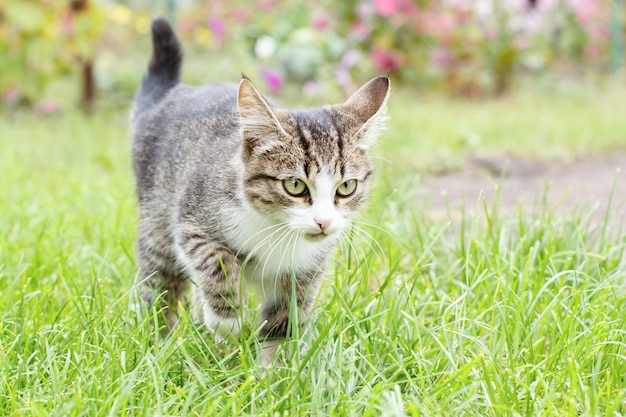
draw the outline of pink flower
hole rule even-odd
[[[351,82],[351,78],[349,73],[346,69],[342,68],[339,68],[335,70],[335,76],[338,83],[343,86],[344,85],[348,84]]]
[[[251,17],[250,13],[247,9],[243,8],[241,8],[234,10],[229,16],[229,20],[230,20],[237,23],[241,25],[245,25],[249,23],[251,19]]]
[[[181,33],[183,33],[187,35],[192,34],[196,28],[197,24],[196,23],[193,19],[184,17],[181,17],[178,21],[178,27]]]
[[[3,99],[6,104],[10,104],[14,103],[18,100],[20,96],[20,92],[18,87],[14,86],[10,86],[4,91],[3,95]]]
[[[269,12],[276,8],[278,5],[278,1],[274,0],[261,0],[257,2],[257,5],[262,11]]]
[[[351,68],[355,66],[361,58],[361,54],[355,49],[350,49],[342,56],[341,61],[341,65],[345,68]]]
[[[57,113],[61,110],[60,109],[59,103],[54,100],[50,99],[44,99],[38,104],[36,109],[38,113],[42,114],[43,115],[48,115]]]
[[[314,13],[311,19],[311,25],[316,29],[320,31],[324,31],[330,27],[328,16],[320,12],[316,12],[318,13]]]
[[[588,35],[589,35],[591,39],[603,41],[609,40],[610,34],[607,28],[600,25],[595,25],[591,27],[590,27],[588,31]]]
[[[430,21],[426,30],[432,34],[435,38],[442,39],[447,39],[451,37],[456,27],[456,23],[454,15],[445,12],[435,14]]]
[[[601,50],[599,46],[595,44],[588,44],[584,46],[584,51],[587,56],[591,58],[598,58],[601,54]]]
[[[374,5],[370,1],[366,0],[361,0],[356,6],[356,14],[358,19],[362,21],[370,21],[374,17],[376,13],[376,9]]]
[[[269,68],[262,68],[260,72],[261,76],[265,81],[272,94],[278,94],[282,88],[283,84],[283,80],[282,75],[278,72]]]
[[[308,81],[304,83],[303,88],[303,93],[308,96],[312,96],[316,95],[320,92],[320,88],[319,84],[313,81]]]
[[[70,36],[74,35],[74,25],[72,19],[72,15],[71,11],[67,10],[62,14],[61,19],[61,27],[63,31],[64,34]]]
[[[225,35],[225,25],[222,19],[215,17],[210,17],[208,23],[209,27],[216,39],[220,43],[224,41]]]
[[[570,6],[573,10],[576,16],[578,22],[581,26],[585,26],[591,22],[595,13],[596,9],[596,5],[594,0],[579,0],[577,1],[570,1]]]
[[[377,12],[380,16],[385,17],[389,17],[395,13],[400,10],[400,4],[398,0],[374,0]]]
[[[444,67],[448,66],[452,61],[452,59],[449,52],[442,48],[435,48],[430,55],[430,59],[431,63],[437,66]]]
[[[484,36],[486,40],[491,40],[489,41],[496,39],[498,36],[498,29],[495,27],[488,27],[484,29]]]
[[[361,21],[356,21],[352,26],[350,30],[350,36],[358,41],[362,41],[368,39],[371,33],[371,28],[365,23]]]
[[[371,53],[372,60],[373,60],[375,65],[382,71],[387,72],[392,72],[398,69],[401,64],[402,58],[397,52],[391,51],[386,51],[379,48],[375,46]]]

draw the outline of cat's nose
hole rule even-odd
[[[322,231],[324,231],[331,225],[332,221],[333,220],[327,219],[321,219],[315,218],[314,220]]]

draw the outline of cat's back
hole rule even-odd
[[[196,86],[178,85],[170,90],[166,95],[152,110],[137,120],[136,130],[139,134],[144,129],[153,134],[164,133],[175,133],[180,130],[188,130],[198,127],[226,130],[238,128],[239,124],[237,105],[237,85],[232,83],[220,83],[203,86]]]
[[[162,194],[167,189],[174,190],[179,189],[196,167],[209,167],[229,159],[236,153],[240,143],[239,131],[240,123],[237,105],[237,85],[226,83],[196,87],[178,85],[171,89],[156,106],[136,120],[133,138],[133,168],[137,179],[136,188],[140,200],[154,194],[155,187],[161,189],[158,194]]]

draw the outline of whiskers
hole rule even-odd
[[[371,232],[371,228],[385,234],[394,241],[398,241],[391,232],[379,226],[360,219],[353,219],[350,227],[343,231],[344,237],[340,242],[340,251],[347,257],[349,264],[346,266],[351,269],[364,268],[364,272],[369,276],[370,264],[373,258],[380,264],[385,264],[387,261],[386,253],[381,243]],[[356,260],[355,264],[351,264],[352,259]]]
[[[272,298],[274,298],[277,293],[278,289],[277,287],[281,272],[285,269],[283,263],[285,259],[285,255],[288,251],[290,245],[293,246],[291,259],[294,259],[298,239],[301,237],[301,233],[287,227],[278,241],[273,244],[270,252],[265,255],[265,258],[261,272],[261,286],[263,297],[266,300],[270,298],[266,292],[265,288],[266,274],[266,269],[270,260],[273,259],[274,254],[279,247],[281,251],[280,258],[274,269],[275,269],[273,278]]]
[[[245,253],[245,257],[242,262],[242,273],[250,260],[255,260],[261,263],[255,262],[252,266],[251,274],[260,278],[260,283],[262,294],[264,299],[269,299],[274,298],[278,290],[277,286],[281,273],[291,268],[290,264],[296,255],[297,245],[298,241],[302,238],[303,233],[293,229],[287,222],[280,222],[260,229],[250,236],[244,241],[236,255],[238,258]],[[266,287],[266,282],[269,278],[273,278],[271,293],[267,292],[271,289]],[[291,259],[287,256],[291,253]]]
[[[242,272],[260,287],[260,294],[265,302],[273,302],[285,289],[283,280],[289,279],[290,275],[303,270],[309,270],[314,266],[317,259],[321,260],[333,246],[339,245],[345,268],[350,271],[368,274],[373,264],[385,264],[387,260],[385,242],[390,238],[395,240],[394,236],[384,228],[360,218],[354,218],[348,228],[341,231],[341,235],[327,237],[325,241],[313,242],[305,238],[306,230],[284,221],[273,224],[266,224],[243,238],[236,255],[242,262]]]
[[[255,256],[259,249],[263,247],[275,235],[279,233],[284,230],[289,228],[289,224],[283,222],[281,223],[272,224],[261,229],[257,231],[249,237],[240,245],[240,249],[238,251],[235,255],[238,259],[243,250],[247,252],[246,257],[242,263],[243,264]],[[256,244],[249,250],[247,250],[248,244],[256,238],[262,235],[267,232],[270,233],[263,237],[261,241]]]

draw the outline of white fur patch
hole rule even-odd
[[[282,289],[276,287],[276,277],[285,273],[314,270],[320,267],[320,260],[334,246],[341,234],[340,229],[346,220],[338,221],[339,214],[335,208],[331,197],[319,197],[317,191],[313,201],[319,198],[319,204],[315,203],[310,207],[286,209],[283,219],[276,219],[261,214],[246,204],[239,210],[232,210],[228,212],[230,227],[227,236],[231,247],[241,249],[238,255],[245,254],[256,260],[255,265],[247,265],[244,269],[244,276],[261,287],[264,298],[270,300],[281,294]],[[316,239],[307,236],[321,231],[314,219],[315,215],[325,218],[333,217],[327,236]],[[315,183],[325,195],[330,192],[334,193],[334,185],[329,177]]]
[[[334,203],[335,195],[335,184],[331,174],[324,173],[317,176],[314,189],[313,202],[309,214],[305,211],[304,215],[305,219],[309,217],[311,221],[311,232],[315,233],[319,231],[319,223],[325,223],[329,224],[325,231],[329,235],[337,232],[341,225],[341,220]]]
[[[203,303],[202,308],[202,318],[203,322],[208,329],[215,333],[217,342],[223,340],[231,334],[238,336],[240,332],[241,326],[240,322],[238,318],[224,318],[216,315],[212,308],[207,303]]]

